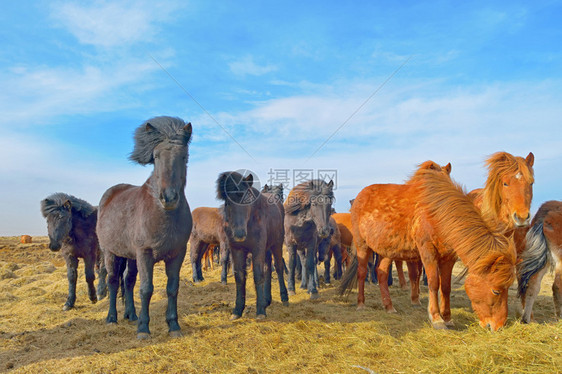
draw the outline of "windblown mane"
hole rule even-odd
[[[153,153],[156,146],[164,141],[168,141],[179,144],[186,145],[190,142],[191,134],[183,130],[187,124],[182,119],[174,117],[161,116],[155,117],[146,121],[136,129],[134,137],[135,144],[134,149],[129,158],[131,160],[143,165],[154,163]]]
[[[256,200],[259,196],[260,192],[252,186],[253,182],[253,176],[250,174],[245,178],[239,172],[224,172],[219,175],[216,184],[217,199],[224,201],[230,200],[231,201],[240,204],[250,204]],[[251,177],[248,181],[246,178]]]
[[[407,182],[407,183],[414,180],[415,179],[423,173],[428,170],[436,171],[438,172],[447,171],[450,175],[451,167],[450,163],[443,167],[431,160],[428,160],[418,165],[417,164],[417,168],[413,174]]]
[[[423,206],[434,220],[438,234],[445,245],[454,249],[457,254],[468,268],[469,272],[483,276],[493,276],[495,285],[507,287],[513,282],[516,256],[513,240],[491,229],[460,186],[454,183],[442,173],[437,173],[427,170],[419,172],[415,178],[421,182],[420,199]]]
[[[518,296],[523,297],[526,293],[530,278],[542,269],[549,263],[552,271],[555,263],[546,238],[543,231],[543,227],[544,221],[551,209],[553,201],[543,203],[535,215],[533,224],[527,233],[525,243],[525,249],[521,254],[521,261],[517,264],[518,287]]]
[[[521,173],[522,177],[530,183],[534,182],[534,176],[533,169],[529,166],[524,158],[514,156],[506,152],[497,152],[490,156],[486,161],[488,168],[488,177],[482,193],[482,204],[481,208],[482,216],[495,222],[501,221],[501,208],[502,204],[501,195],[501,190],[503,186],[502,179],[506,176]]]
[[[63,209],[64,205],[67,201],[70,201],[71,205],[72,212],[80,214],[82,217],[86,218],[87,217],[96,211],[96,207],[81,199],[75,197],[71,195],[63,193],[54,193],[45,199],[41,201],[41,214],[45,217],[61,209]]]
[[[309,208],[312,200],[314,197],[323,196],[327,199],[333,199],[334,197],[332,188],[323,180],[316,179],[310,181],[304,182],[294,187],[290,192],[284,204],[285,214],[296,214],[301,211],[305,210]]]

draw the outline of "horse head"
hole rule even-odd
[[[131,155],[130,159],[143,165],[154,164],[154,170],[151,177],[150,186],[152,194],[165,210],[173,210],[177,208],[186,183],[186,167],[188,159],[188,145],[191,138],[192,130],[191,122],[186,124],[182,119],[162,116],[153,118],[147,121],[135,131],[135,147]]]
[[[332,212],[333,194],[333,188],[334,182],[331,180],[328,184],[323,181],[314,180],[309,182],[309,187],[311,191],[310,202],[310,212],[317,229],[318,235],[321,239],[327,238],[331,234],[330,217]]]
[[[72,204],[70,200],[66,200],[61,205],[56,208],[50,208],[49,211],[45,216],[47,221],[49,242],[49,249],[52,251],[59,251],[61,248],[64,241],[69,235],[72,228]],[[52,200],[48,198],[42,201],[43,210],[45,213],[45,207],[54,205],[56,203]]]
[[[497,220],[504,222],[509,228],[526,226],[531,222],[530,210],[533,193],[532,187],[534,180],[533,172],[534,156],[532,152],[524,159],[521,157],[517,157],[505,152],[498,152],[490,157],[487,161],[489,172],[488,178],[484,193],[482,208],[484,214],[497,217]]]
[[[249,174],[245,177],[241,174],[237,172],[225,172],[220,174],[217,180],[217,198],[224,201],[224,209],[223,213],[225,226],[225,231],[228,237],[232,238],[236,242],[242,242],[246,240],[248,229],[248,223],[251,217],[252,206],[259,196],[259,192],[253,187],[253,175]]]
[[[508,315],[508,289],[514,280],[515,260],[515,256],[496,256],[493,263],[480,271],[469,271],[465,284],[465,290],[471,302],[472,307],[479,319],[479,324],[483,327],[495,331],[504,326]],[[492,258],[493,254],[489,256]]]

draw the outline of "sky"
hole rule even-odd
[[[194,125],[189,154],[186,195],[191,207],[220,205],[215,196],[215,182],[219,173],[228,170],[251,170],[262,184],[285,181],[291,187],[305,175],[335,177],[336,211],[344,212],[363,187],[375,183],[404,183],[419,163],[430,159],[440,164],[452,163],[452,177],[468,190],[483,186],[487,175],[484,160],[495,151],[506,151],[523,158],[531,151],[535,156],[534,212],[545,200],[561,199],[562,173],[562,30],[559,16],[562,12],[561,1],[446,2],[442,1],[364,1],[342,2],[312,1],[110,1],[78,2],[26,0],[2,3],[0,37],[0,158],[0,235],[46,235],[46,223],[39,210],[40,201],[54,192],[65,192],[97,205],[104,191],[117,183],[143,184],[153,169],[129,161],[135,128],[148,119],[160,115],[178,116]]]

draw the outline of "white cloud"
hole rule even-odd
[[[242,76],[248,75],[259,76],[264,75],[273,71],[277,70],[277,66],[269,64],[264,65],[260,65],[255,62],[252,56],[246,56],[238,60],[230,62],[228,65],[230,69],[235,75]]]
[[[53,4],[51,16],[66,28],[83,44],[105,47],[114,47],[142,42],[152,39],[159,31],[156,21],[161,21],[169,18],[172,13],[178,9],[180,3],[168,2],[164,3],[143,1],[122,1],[118,2],[108,1],[103,1],[83,6],[73,3]]]

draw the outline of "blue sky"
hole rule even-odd
[[[531,151],[536,155],[533,210],[546,200],[560,199],[562,147],[562,62],[561,2],[413,2],[359,1],[352,2],[300,1],[268,2],[197,1],[157,2],[142,1],[80,2],[23,1],[2,3],[0,38],[0,110],[3,120],[0,124],[0,200],[0,235],[45,235],[47,226],[39,211],[39,201],[53,192],[67,192],[97,205],[104,191],[116,183],[143,184],[152,169],[128,162],[134,128],[154,115],[176,115],[193,124],[186,194],[191,207],[217,206],[213,185],[220,171],[250,168],[265,183],[271,170],[337,170],[336,210],[347,211],[349,200],[370,183],[402,183],[420,162],[430,159],[442,164],[453,163],[452,177],[469,189],[482,186],[486,176],[484,159],[500,149],[524,157]],[[317,149],[345,122],[344,126],[314,154]]]

